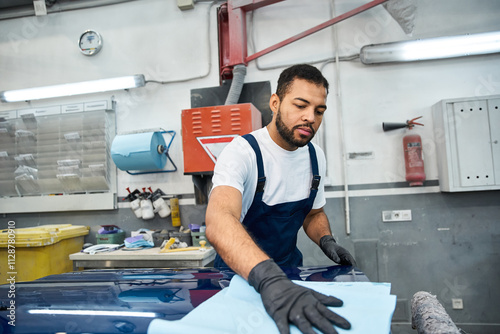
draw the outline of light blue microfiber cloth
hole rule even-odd
[[[193,333],[216,334],[244,334],[279,333],[278,329],[273,320],[266,312],[259,294],[241,277],[236,275],[232,279],[228,288],[224,289],[197,307],[180,320],[171,321],[156,319],[151,322],[148,329],[148,334],[178,334]],[[328,295],[332,295],[344,301],[343,307],[331,307],[330,309],[348,320],[352,326],[349,331],[335,327],[339,333],[354,334],[367,334],[390,333],[391,320],[396,304],[396,296],[390,294],[390,283],[354,282],[320,282],[292,281],[295,283]],[[296,326],[291,325],[290,334],[296,334],[301,333]]]
[[[147,247],[151,247],[155,246],[152,240],[145,240],[142,234],[132,237],[126,238],[124,241],[126,249],[127,248],[134,248],[141,247],[145,248]]]

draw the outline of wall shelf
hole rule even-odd
[[[116,123],[113,101],[104,100],[68,105],[60,105],[0,112],[0,213],[43,212],[116,209],[116,168],[111,161],[109,152],[111,143],[116,132]]]

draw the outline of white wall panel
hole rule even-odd
[[[159,187],[171,194],[193,193],[191,178],[183,175],[180,114],[182,109],[190,107],[190,89],[219,85],[216,21],[216,6],[206,2],[197,3],[193,10],[180,11],[175,1],[141,0],[108,6],[57,13],[42,17],[28,17],[0,21],[0,90],[48,85],[143,73],[147,80],[174,81],[164,85],[149,83],[143,88],[91,96],[92,100],[113,96],[117,102],[117,133],[160,127],[178,132],[171,148],[171,155],[180,170],[174,173],[131,176],[123,172],[118,172],[119,196],[126,195],[125,187]],[[327,113],[324,122],[325,149],[329,162],[328,177],[332,185],[343,185],[342,147],[340,143],[340,106],[343,110],[347,153],[372,152],[371,158],[348,160],[348,181],[350,185],[404,182],[403,155],[401,145],[403,130],[384,133],[381,128],[382,122],[397,122],[420,116],[425,126],[418,129],[423,139],[427,179],[436,180],[438,176],[431,110],[431,106],[440,100],[465,96],[480,96],[500,94],[500,57],[496,55],[406,64],[367,66],[356,60],[341,62],[339,66],[330,62],[317,63],[331,84]],[[299,62],[314,62],[341,56],[356,54],[363,45],[409,39],[500,30],[500,21],[495,18],[500,9],[500,2],[494,0],[468,1],[445,1],[419,0],[413,36],[408,36],[381,6],[372,9],[276,51],[248,64],[246,82],[270,80],[273,91],[283,66]],[[250,54],[260,50],[368,2],[345,0],[319,0],[315,1],[288,0],[257,10],[247,17]],[[102,34],[105,46],[94,58],[81,55],[76,44],[81,32],[91,28]],[[28,103],[0,104],[0,111],[27,108]],[[32,106],[42,105],[50,102],[31,102]],[[339,42],[335,46],[335,28]],[[70,97],[61,102],[73,103]],[[185,82],[188,78],[199,78]]]

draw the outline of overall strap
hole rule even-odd
[[[321,177],[319,174],[317,157],[315,149],[312,143],[308,143],[309,152],[311,163],[313,177],[311,186],[311,190],[318,190],[319,185],[320,183]]]
[[[259,145],[258,144],[254,136],[250,134],[247,134],[242,136],[243,138],[247,140],[252,148],[255,152],[257,161],[258,173],[258,180],[256,190],[256,194],[259,193],[263,193],[266,180],[264,173],[263,161],[262,156]]]

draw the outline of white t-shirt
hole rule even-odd
[[[312,179],[312,173],[308,146],[301,147],[294,151],[288,151],[280,147],[272,140],[266,126],[251,133],[258,142],[261,151],[266,179],[263,202],[270,206],[283,203],[298,201],[309,197]],[[254,198],[257,182],[258,168],[255,154],[248,141],[241,137],[237,137],[224,148],[217,160],[212,180],[213,188],[223,185],[234,187],[242,193],[242,213],[240,218],[242,222]],[[313,210],[323,207],[326,202],[324,192],[324,183],[326,167],[326,161],[324,153],[320,147],[313,143],[315,148],[318,162],[318,168],[321,180],[313,206]]]

